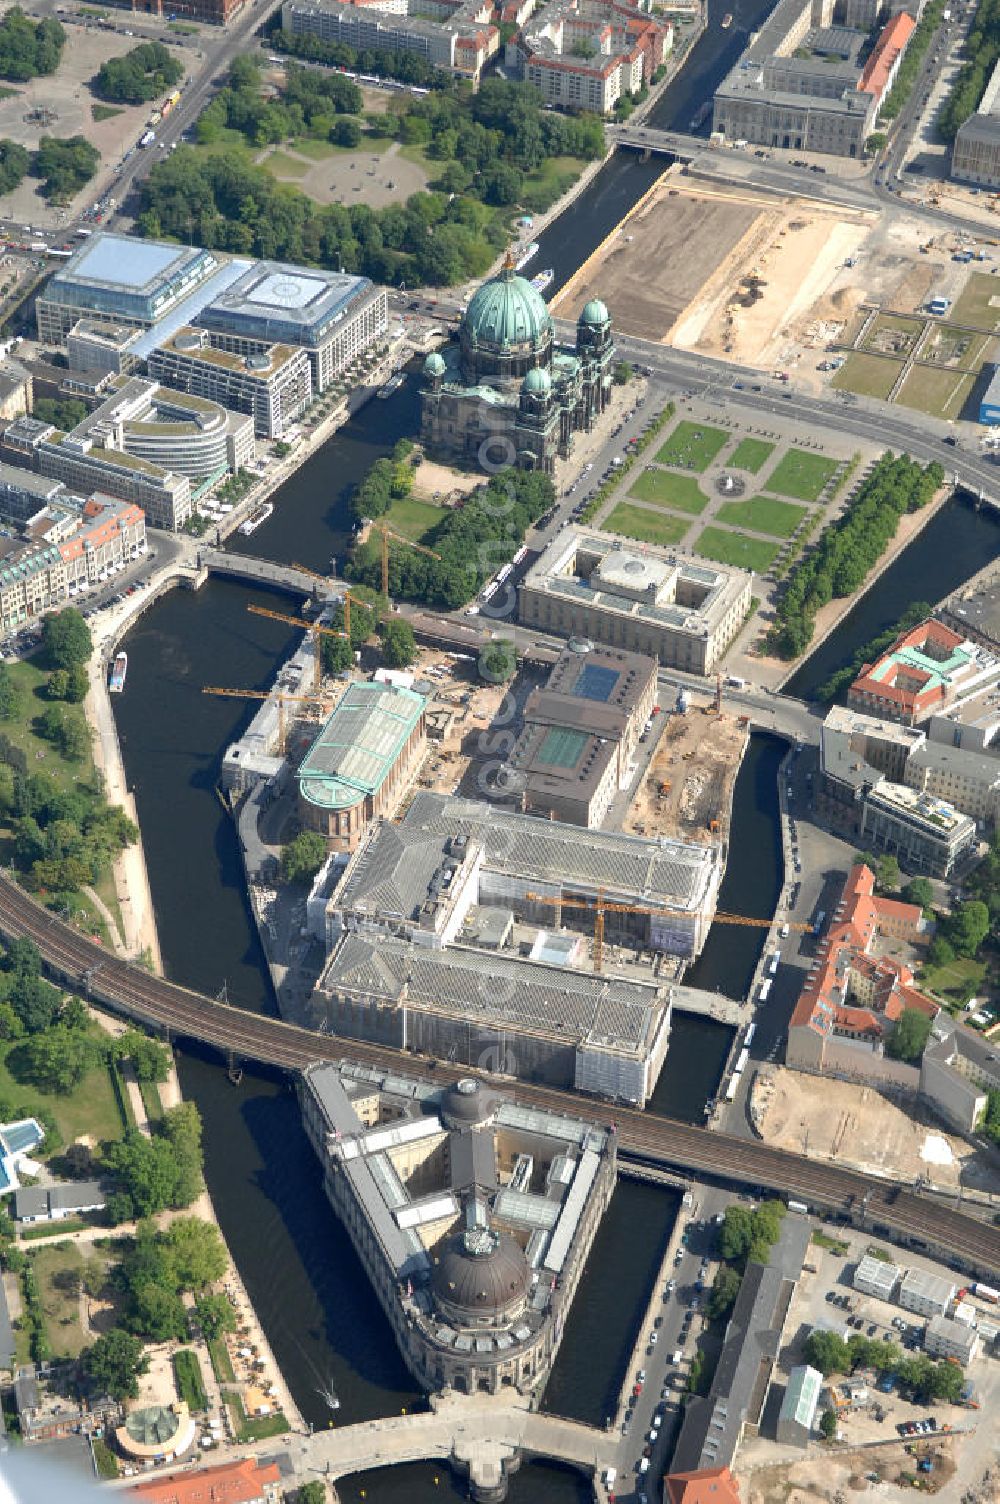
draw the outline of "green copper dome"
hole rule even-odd
[[[432,377],[443,375],[446,371],[446,364],[440,353],[435,351],[429,354],[425,360],[423,369],[425,374]]]
[[[607,308],[602,300],[595,298],[587,302],[582,311],[579,320],[581,324],[592,325],[602,325],[610,321],[610,316]]]
[[[537,346],[551,336],[551,320],[545,301],[526,279],[516,274],[512,267],[507,266],[493,279],[483,284],[471,299],[464,318],[464,331],[473,345],[505,350],[521,345]]]
[[[551,380],[548,372],[541,368],[534,368],[526,374],[523,383],[524,392],[539,396],[548,395],[551,389]]]

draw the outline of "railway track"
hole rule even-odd
[[[741,1139],[642,1111],[579,1097],[571,1093],[530,1083],[503,1083],[520,1102],[579,1117],[585,1115],[616,1130],[622,1154],[700,1175],[762,1187],[829,1210],[883,1234],[948,1256],[963,1268],[994,1280],[1000,1268],[1000,1228],[979,1220],[958,1209],[893,1184],[753,1140]],[[312,1063],[349,1057],[378,1068],[400,1069],[401,1057],[397,1050],[322,1035],[275,1018],[235,1008],[150,974],[104,950],[47,911],[14,882],[0,874],[0,934],[9,939],[26,936],[35,942],[49,970],[92,999],[169,1034],[198,1040],[236,1058],[299,1073]],[[406,1056],[406,1069],[429,1079],[450,1080],[468,1072],[451,1065]]]

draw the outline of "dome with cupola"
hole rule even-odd
[[[610,322],[610,315],[606,305],[598,298],[593,298],[586,303],[580,315],[578,322],[583,325],[602,326]]]
[[[509,260],[498,275],[483,284],[472,297],[463,320],[463,333],[472,345],[504,353],[522,347],[537,348],[552,338],[552,321],[544,300],[525,278],[517,274]]]

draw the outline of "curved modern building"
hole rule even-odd
[[[195,480],[217,476],[248,466],[255,458],[254,427],[252,417],[232,413],[217,403],[204,398],[156,387],[148,412],[136,416],[122,425],[122,447],[125,452]]]
[[[614,1133],[578,1120],[519,1105],[471,1076],[444,1088],[341,1061],[309,1068],[300,1086],[305,1128],[324,1169],[326,1195],[346,1227],[392,1327],[407,1365],[424,1390],[497,1393],[512,1387],[536,1401],[544,1388],[589,1251],[616,1182]]]
[[[578,321],[575,349],[556,346],[552,318],[542,296],[516,270],[510,256],[499,274],[479,287],[463,315],[457,342],[429,355],[424,363],[422,387],[422,440],[428,452],[449,462],[508,464],[551,472],[557,456],[568,456],[576,432],[590,429],[608,402],[612,381],[614,350],[610,314],[599,298],[588,301]]]

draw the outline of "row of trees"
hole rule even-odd
[[[54,17],[46,18],[37,23],[31,21],[19,6],[9,9],[0,21],[0,77],[15,82],[26,82],[40,75],[50,75],[56,71],[66,42],[66,31]]]
[[[823,703],[830,703],[846,690],[866,664],[873,662],[890,649],[898,638],[932,614],[933,608],[929,602],[917,601],[910,605],[896,623],[874,637],[858,648],[845,666],[835,671],[816,691],[816,699]]]
[[[848,596],[858,589],[893,537],[901,517],[926,505],[943,481],[943,469],[935,462],[924,467],[906,456],[883,455],[838,521],[823,532],[815,549],[804,555],[792,570],[776,610],[777,621],[770,634],[770,645],[782,658],[795,658],[805,650],[813,636],[815,614],[832,599]]]
[[[203,1188],[203,1163],[200,1116],[194,1103],[184,1102],[168,1110],[152,1128],[152,1137],[146,1137],[136,1128],[129,1128],[122,1139],[107,1145],[104,1155],[104,1167],[116,1180],[117,1188],[108,1199],[108,1212],[113,1223],[148,1217],[164,1209],[181,1209],[191,1205]]]
[[[374,520],[388,512],[394,500],[406,498],[412,490],[414,475],[412,461],[414,446],[412,441],[402,437],[394,447],[390,456],[375,461],[350,497],[349,509],[355,521]]]
[[[425,541],[441,557],[436,560],[402,547],[389,549],[389,594],[450,611],[471,599],[497,570],[512,559],[529,527],[553,505],[555,494],[551,480],[541,472],[506,469],[495,476],[468,499],[463,507],[449,511]],[[381,557],[379,544],[372,540],[355,549],[346,571],[349,578],[377,589],[381,582]]]
[[[947,141],[953,141],[958,130],[977,110],[992,72],[1000,56],[1000,0],[980,0],[972,25],[963,47],[964,63],[953,83],[947,99],[938,115],[937,125],[942,138]]]
[[[940,25],[946,0],[929,0],[904,52],[892,89],[880,108],[880,118],[886,121],[895,119],[905,104],[920,73],[925,53]]]
[[[804,1360],[827,1377],[836,1374],[849,1374],[860,1368],[869,1368],[881,1374],[890,1373],[896,1375],[900,1390],[918,1403],[940,1400],[953,1403],[960,1399],[965,1380],[962,1368],[946,1361],[935,1362],[924,1355],[907,1357],[896,1343],[870,1339],[856,1332],[846,1340],[833,1331],[814,1329],[805,1342]]]
[[[102,99],[117,103],[135,105],[151,101],[174,87],[183,76],[183,66],[164,44],[157,41],[139,44],[124,55],[109,59],[102,64],[94,81],[94,90]]]
[[[42,194],[56,203],[65,202],[81,189],[95,173],[100,161],[100,154],[82,135],[69,138],[42,137],[37,150],[31,154],[25,147],[8,139],[0,140],[0,193],[13,192],[28,174],[42,180]]]

